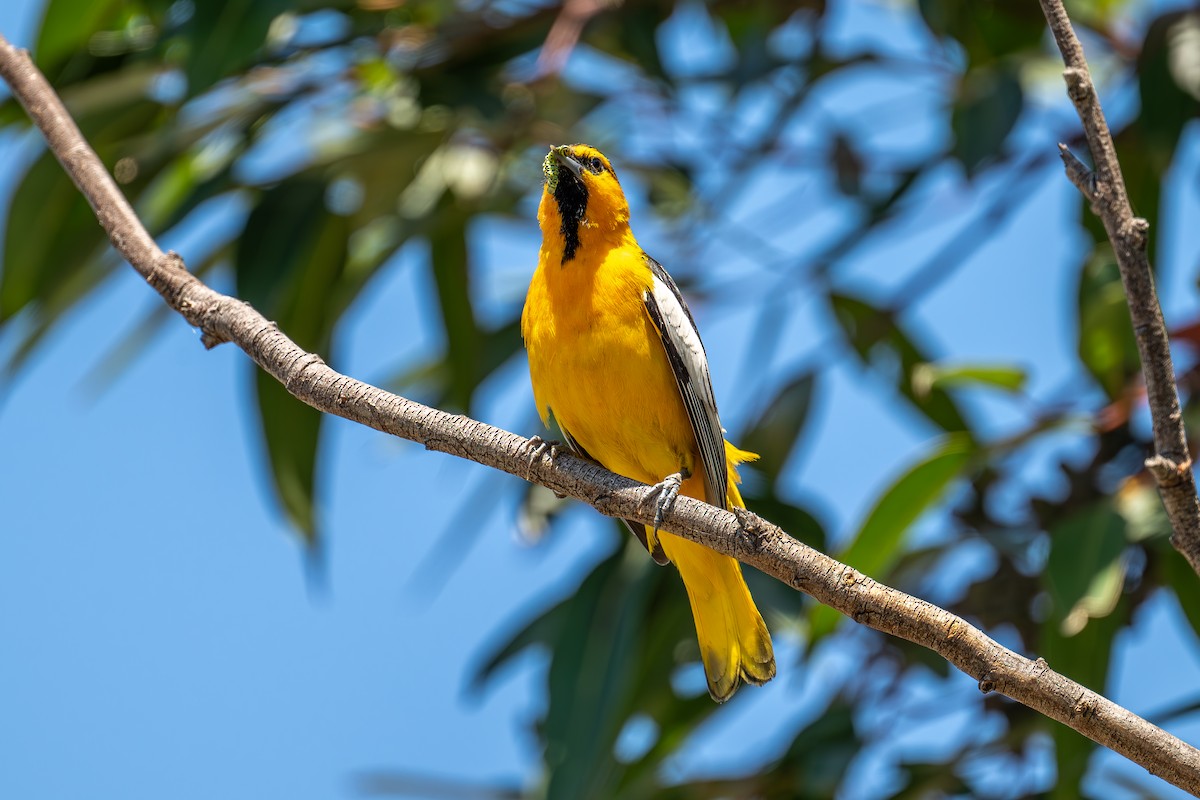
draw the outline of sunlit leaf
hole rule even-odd
[[[978,386],[995,388],[1014,393],[1022,391],[1026,383],[1027,375],[1023,369],[1010,366],[996,365],[934,363],[917,365],[913,370],[912,377],[915,394],[919,397],[928,396],[933,389],[949,389]]]
[[[1125,535],[1130,542],[1144,542],[1168,537],[1171,532],[1171,525],[1157,491],[1148,473],[1142,473],[1124,481],[1113,498],[1114,507],[1125,522]]]
[[[929,455],[911,467],[881,494],[860,528],[840,554],[845,562],[869,575],[881,575],[895,558],[905,532],[925,511],[937,503],[951,483],[962,475],[975,449],[967,436],[951,435],[941,440]]]
[[[1054,605],[1052,618],[1059,623],[1061,633],[1068,637],[1077,633],[1094,618],[1106,616],[1115,606],[1123,584],[1125,568],[1121,555],[1127,543],[1125,521],[1115,510],[1111,502],[1100,502],[1065,518],[1050,531],[1050,550],[1044,574]]]
[[[1098,29],[1104,29],[1120,11],[1130,5],[1130,0],[1071,0],[1065,4],[1072,19],[1081,22]]]

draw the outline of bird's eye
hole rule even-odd
[[[588,164],[589,170],[596,174],[600,174],[605,170],[603,162],[597,157],[592,157]]]

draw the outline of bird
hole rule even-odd
[[[679,493],[724,508],[743,507],[736,466],[758,457],[725,441],[713,391],[706,353],[691,312],[666,269],[642,250],[631,229],[629,205],[610,160],[590,144],[552,146],[543,162],[544,183],[537,215],[543,240],[522,313],[522,335],[527,352],[535,404],[544,425],[554,418],[571,453],[628,478],[654,486],[656,501],[655,525],[624,521],[658,564],[674,563],[687,591],[710,695],[718,704],[727,701],[743,682],[760,685],[774,677],[776,668],[770,633],[751,596],[737,560],[658,528]],[[547,443],[536,437],[534,454],[542,456]]]

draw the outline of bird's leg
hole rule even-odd
[[[548,452],[552,463],[556,459],[560,451],[561,442],[544,440],[538,435],[534,435],[529,439],[528,444],[530,448],[530,453],[528,461],[529,470],[532,470],[534,464],[541,459]],[[560,500],[567,496],[556,491],[554,493],[556,498]]]
[[[552,462],[558,457],[560,442],[543,440],[539,435],[534,435],[529,439],[528,444],[530,450],[530,454],[528,460],[528,464],[531,470],[535,463],[548,453]]]
[[[664,480],[654,485],[647,498],[656,497],[656,508],[653,528],[656,535],[660,529],[663,518],[673,507],[684,479],[691,476],[686,470],[666,476]]]

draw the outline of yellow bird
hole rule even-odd
[[[610,161],[595,148],[582,144],[552,147],[542,166],[546,177],[538,214],[543,240],[523,312],[522,327],[537,410],[545,424],[553,414],[572,452],[629,478],[658,486],[658,520],[679,492],[723,508],[744,507],[737,485],[736,465],[758,457],[724,442],[704,348],[688,307],[665,269],[641,249],[629,226],[629,207]],[[688,592],[710,693],[717,702],[727,701],[743,680],[761,685],[776,673],[771,637],[754,603],[735,559],[653,527],[626,523],[659,564],[674,562]]]

